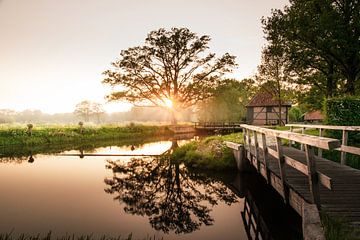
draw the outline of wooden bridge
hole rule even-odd
[[[315,149],[350,151],[354,153],[360,150],[349,146],[345,147],[346,141],[342,143],[338,140],[319,136],[312,136],[299,133],[274,130],[243,124],[241,126],[244,132],[244,144],[242,145],[227,142],[228,147],[234,149],[234,153],[240,170],[246,170],[246,164],[250,163],[282,197],[285,203],[289,205],[298,212],[303,219],[303,227],[304,239],[325,239],[319,216],[319,210],[323,210],[329,215],[343,218],[350,222],[355,228],[360,228],[360,171],[345,165],[336,163],[321,156],[322,151],[318,151],[318,156],[315,155]],[[302,145],[301,149],[296,149],[293,144],[296,142]],[[341,131],[351,131],[349,129]]]
[[[194,125],[195,130],[199,131],[223,131],[230,132],[241,131],[243,127],[239,126],[243,123],[239,122],[195,122]]]

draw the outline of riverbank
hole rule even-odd
[[[236,162],[232,150],[227,147],[224,143],[224,141],[230,141],[240,143],[242,143],[243,139],[242,133],[234,133],[229,135],[219,136],[213,136],[207,137],[199,141],[194,141],[186,144],[174,150],[171,156],[173,161],[179,161],[184,163],[187,167],[192,168],[206,170],[214,170],[218,171],[233,170],[236,168]]]
[[[112,141],[139,138],[145,138],[159,136],[169,136],[173,134],[168,126],[148,126],[131,124],[126,126],[116,125],[83,126],[69,125],[37,126],[32,126],[31,130],[27,125],[13,126],[4,126],[0,127],[0,147],[21,146],[26,147],[33,146],[31,147],[59,144],[74,144],[91,142],[103,140],[114,140]]]

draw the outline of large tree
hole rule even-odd
[[[298,75],[298,81],[307,84],[314,85],[323,91],[324,95],[330,97],[337,94],[338,88],[340,92],[352,95],[356,94],[359,82],[360,68],[360,0],[290,0],[290,5],[283,10],[275,10],[270,18],[262,19],[267,40],[272,44],[273,39],[281,38],[282,46],[286,53],[292,70]]]
[[[161,29],[150,32],[145,40],[144,45],[130,48],[121,51],[119,59],[112,63],[113,67],[103,73],[107,76],[102,82],[114,86],[121,86],[123,90],[114,92],[108,96],[109,100],[125,100],[132,103],[144,105],[167,106],[172,112],[173,118],[171,123],[176,124],[175,112],[180,109],[184,109],[194,105],[212,96],[212,91],[225,73],[229,72],[236,66],[235,57],[227,53],[217,59],[214,53],[205,53],[208,48],[210,37],[206,35],[199,36],[186,28],[173,28],[169,31],[162,28]]]

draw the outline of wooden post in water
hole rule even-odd
[[[318,148],[318,157],[322,157],[322,149],[320,148]],[[321,127],[319,130],[319,137],[323,137],[323,130]]]
[[[347,146],[348,138],[348,132],[345,130],[343,130],[342,133],[342,145]],[[341,152],[341,163],[342,165],[346,165],[346,152],[342,151]]]
[[[314,158],[314,148],[311,146],[306,144],[305,147],[306,158],[307,162],[308,172],[308,178],[310,187],[310,191],[313,203],[316,204],[317,207],[320,211],[321,207],[320,202],[319,181],[318,176],[316,169],[316,162]]]
[[[276,145],[278,157],[277,158],[279,166],[281,180],[282,186],[282,190],[283,196],[285,203],[289,203],[289,194],[288,189],[286,185],[286,179],[285,164],[285,160],[281,143],[281,139],[280,137],[276,137]]]

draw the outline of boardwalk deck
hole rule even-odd
[[[360,171],[344,165],[339,164],[323,158],[315,157],[316,165],[318,171],[331,178],[332,186],[331,191],[320,184],[320,194],[321,208],[327,212],[330,215],[344,218],[354,225],[360,227]],[[307,176],[288,165],[285,165],[286,177],[286,183],[290,188],[304,198],[305,201],[311,203],[311,194],[309,188],[309,184]],[[306,159],[305,152],[291,147],[283,147],[283,154],[294,159],[306,165]],[[270,155],[269,156],[269,160],[268,169],[280,179],[280,171],[278,162],[276,158]],[[259,150],[259,156],[261,168],[264,168],[263,155],[263,151],[261,147]],[[257,164],[254,160],[252,163],[257,169]],[[269,148],[276,150],[274,146],[270,146]],[[253,147],[251,153],[254,153],[255,149]]]

